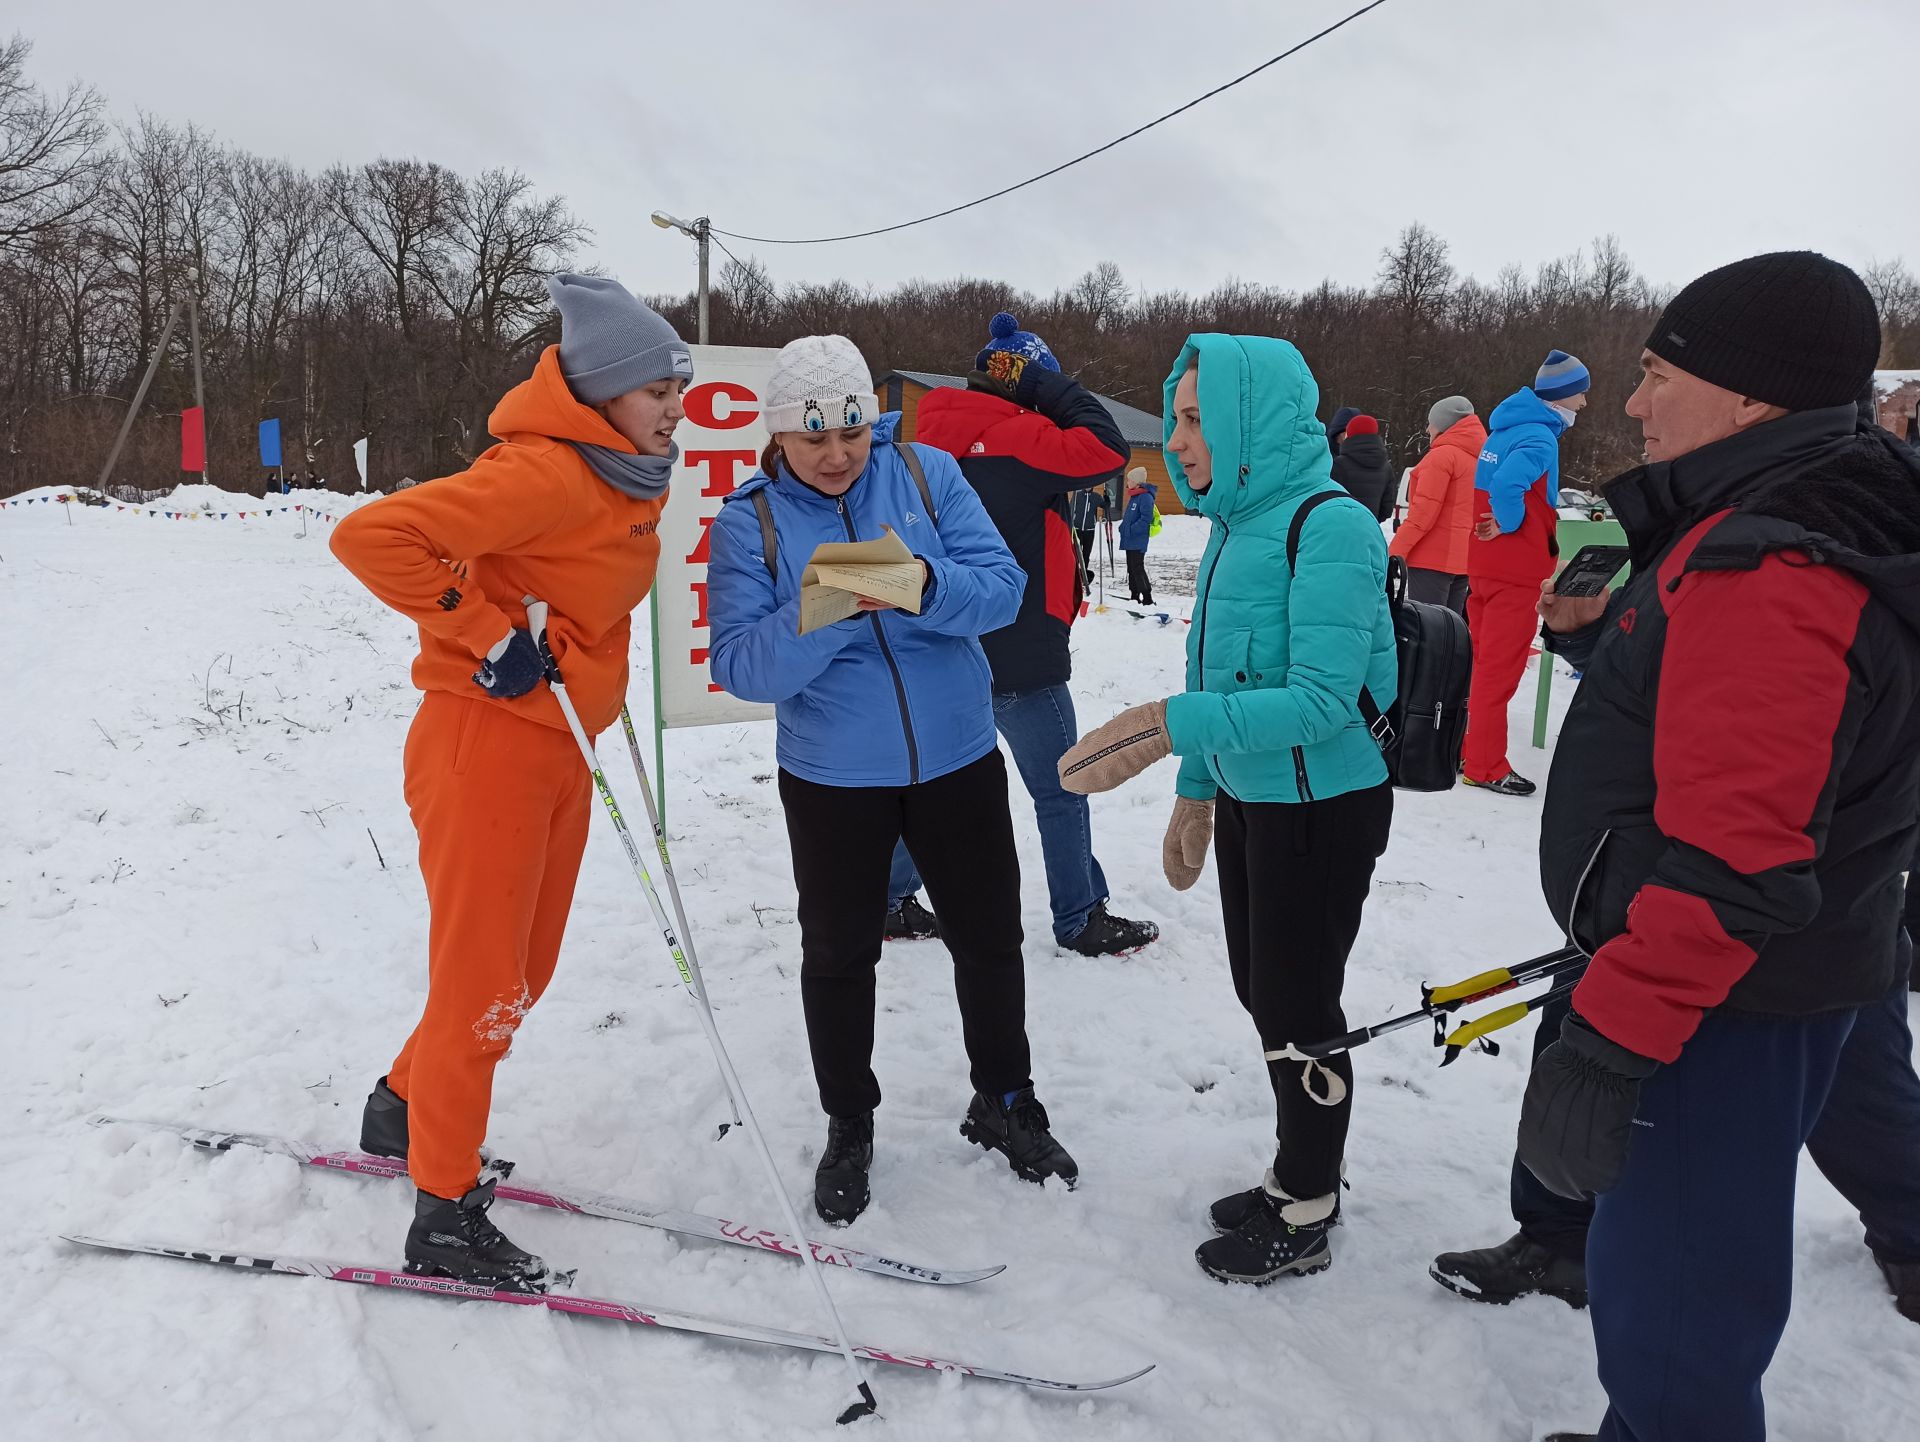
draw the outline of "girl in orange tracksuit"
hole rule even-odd
[[[562,319],[562,341],[542,352],[531,378],[505,394],[488,421],[497,443],[468,470],[377,501],[339,522],[332,551],[377,597],[419,624],[420,648],[412,680],[425,694],[405,743],[405,795],[416,828],[430,911],[428,997],[422,1017],[366,1103],[361,1146],[376,1155],[405,1156],[418,1196],[406,1247],[407,1270],[516,1290],[542,1290],[551,1278],[542,1260],[512,1245],[487,1218],[495,1182],[478,1182],[495,1066],[552,977],[588,829],[591,780],[544,674],[521,598],[531,594],[551,605],[548,637],[587,731],[596,735],[619,715],[626,687],[631,613],[651,588],[682,395],[692,375],[691,354],[668,323],[612,281],[562,273],[547,282]]]

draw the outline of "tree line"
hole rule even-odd
[[[279,417],[288,477],[357,488],[352,442],[370,437],[370,484],[381,487],[460,469],[491,443],[484,425],[493,405],[558,334],[542,278],[574,263],[592,234],[565,202],[509,168],[466,177],[424,159],[383,159],[311,173],[144,114],[116,126],[97,92],[79,84],[51,93],[28,79],[29,43],[19,36],[0,46],[0,496],[43,484],[91,484],[177,300],[197,302],[212,479],[229,490],[262,489],[254,423]],[[996,310],[1011,309],[1092,389],[1157,413],[1166,368],[1188,332],[1211,330],[1281,335],[1299,344],[1320,382],[1324,416],[1347,404],[1378,416],[1394,451],[1409,462],[1423,446],[1425,410],[1440,396],[1466,394],[1483,413],[1528,379],[1551,346],[1577,353],[1595,375],[1594,401],[1563,446],[1568,480],[1592,482],[1634,462],[1639,436],[1619,408],[1634,380],[1639,347],[1664,297],[1610,237],[1528,272],[1510,265],[1489,283],[1457,273],[1444,239],[1413,223],[1382,250],[1373,283],[1298,291],[1232,278],[1203,295],[1134,289],[1110,261],[1044,297],[990,279],[918,280],[884,289],[847,282],[778,284],[758,257],[724,257],[709,304],[714,343],[775,346],[803,333],[848,334],[876,370],[967,371]],[[186,321],[171,336],[112,482],[157,488],[178,480],[178,415],[194,398]],[[1920,368],[1920,285],[1897,259],[1868,271],[1886,323],[1884,365]],[[689,338],[695,334],[696,297],[692,294],[648,297]]]

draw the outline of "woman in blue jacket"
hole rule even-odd
[[[801,991],[815,1076],[830,1129],[816,1175],[816,1209],[830,1224],[850,1223],[868,1205],[874,1110],[882,1095],[872,1067],[876,986],[892,852],[904,836],[930,893],[956,967],[956,991],[975,1092],[960,1130],[965,1137],[1004,1156],[1027,1180],[1078,1179],[1074,1161],[1054,1139],[1030,1077],[1017,863],[1004,762],[996,744],[988,664],[977,638],[1014,620],[1026,580],[954,459],[931,447],[873,443],[880,406],[858,348],[841,336],[794,340],[780,352],[764,403],[771,439],[758,474],[728,497],[713,525],[708,585],[711,676],[733,696],[776,705],[779,788],[792,850],[802,941]],[[855,616],[801,635],[798,626],[801,577],[820,543],[880,539],[884,527],[893,530],[921,562],[924,586],[918,615],[866,598]]]
[[[1138,467],[1128,473],[1129,490],[1119,529],[1119,543],[1126,557],[1130,600],[1152,606],[1151,583],[1145,565],[1145,555],[1150,541],[1153,517],[1157,508],[1157,488],[1147,480],[1145,467]]]
[[[1316,419],[1317,385],[1296,348],[1264,336],[1190,336],[1166,384],[1166,436],[1174,484],[1189,512],[1207,516],[1213,528],[1199,567],[1184,694],[1133,708],[1084,738],[1061,761],[1063,785],[1085,792],[1111,789],[1171,751],[1182,758],[1162,863],[1170,884],[1184,891],[1197,880],[1217,821],[1217,863],[1228,957],[1236,991],[1258,1030],[1276,1100],[1278,1147],[1261,1186],[1221,1198],[1209,1212],[1217,1236],[1195,1253],[1204,1270],[1223,1281],[1260,1283],[1329,1266],[1328,1229],[1335,1223],[1353,1077],[1349,1057],[1311,1062],[1293,1048],[1346,1031],[1340,991],[1376,862],[1387,842],[1393,800],[1385,763],[1360,711],[1363,688],[1384,712],[1398,694],[1395,643],[1385,592],[1386,546],[1376,519],[1332,480],[1325,432]]]

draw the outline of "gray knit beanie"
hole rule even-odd
[[[1428,423],[1436,435],[1443,433],[1459,422],[1473,415],[1474,411],[1472,403],[1465,397],[1456,395],[1444,398],[1434,403],[1428,414]]]
[[[671,325],[617,282],[607,278],[561,272],[548,278],[545,284],[561,317],[560,366],[571,390],[584,405],[599,405],[654,382],[676,378],[691,381],[693,370],[690,352]]]

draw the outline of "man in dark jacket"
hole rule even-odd
[[[1819,1122],[1861,1012],[1885,999],[1898,974],[1904,878],[1920,829],[1920,476],[1905,448],[1858,426],[1853,401],[1878,356],[1879,328],[1871,295],[1850,269],[1810,252],[1755,256],[1696,279],[1672,300],[1649,336],[1629,414],[1641,421],[1648,464],[1613,481],[1606,494],[1633,547],[1634,577],[1618,595],[1590,600],[1542,595],[1549,646],[1586,672],[1561,731],[1543,818],[1540,865],[1547,903],[1570,937],[1593,956],[1557,1037],[1537,1057],[1521,1115],[1519,1158],[1556,1195],[1597,1198],[1585,1256],[1600,1377],[1611,1402],[1600,1437],[1645,1442],[1703,1438],[1758,1442],[1766,1434],[1759,1386],[1790,1313],[1794,1181],[1798,1154]]]
[[[995,720],[1034,803],[1048,883],[1055,936],[1060,945],[1087,955],[1125,954],[1157,938],[1158,927],[1109,913],[1107,881],[1092,851],[1089,803],[1060,786],[1056,763],[1079,736],[1070,690],[1069,631],[1083,599],[1082,572],[1065,501],[1069,492],[1101,484],[1126,463],[1129,452],[1117,426],[1098,399],[1061,370],[1045,343],[1004,312],[995,317],[966,389],[939,388],[922,397],[917,413],[916,440],[954,455],[1028,579],[1021,609],[1013,624],[980,637],[992,671]],[[898,897],[904,879],[897,870],[891,888]]]
[[[1332,465],[1332,478],[1383,522],[1392,512],[1396,490],[1391,462],[1376,419],[1367,414],[1355,414],[1348,421]]]

